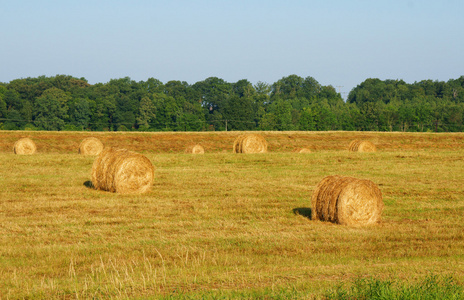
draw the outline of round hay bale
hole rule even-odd
[[[362,141],[358,146],[358,152],[376,152],[376,146],[372,143],[369,141]]]
[[[351,141],[348,147],[348,150],[351,151],[357,151],[355,150],[354,150],[356,146],[357,149],[357,144],[361,141],[357,140],[352,140],[354,141]]]
[[[372,143],[369,141],[357,140],[355,140],[350,143],[349,148],[348,146],[349,151],[358,152],[376,152],[376,146]]]
[[[204,149],[201,145],[197,144],[196,145],[192,145],[187,147],[185,151],[186,153],[199,154],[203,154],[205,153]]]
[[[102,142],[98,139],[93,137],[88,137],[90,138],[86,138],[80,143],[79,148],[79,154],[86,155],[99,155],[103,149],[104,147]]]
[[[233,153],[241,153],[240,150],[240,146],[241,142],[246,135],[242,135],[238,136],[234,141],[233,148]]]
[[[384,205],[380,189],[371,180],[360,179],[349,177],[335,175],[326,177],[319,182],[311,197],[312,207],[312,215],[314,220],[327,221],[344,225],[367,225],[376,223],[380,221]]]
[[[338,197],[337,210],[338,223],[348,225],[367,225],[376,223],[380,221],[384,205],[382,198],[382,194],[379,188],[371,180],[358,180],[349,182],[341,191]]]
[[[37,149],[36,144],[31,139],[27,138],[22,138],[15,142],[13,149],[15,154],[26,155],[30,155],[35,153]]]
[[[233,148],[233,153],[263,153],[267,152],[267,146],[268,146],[267,142],[263,136],[258,134],[247,134],[240,136],[235,140]]]
[[[329,216],[324,212],[328,210],[330,189],[328,188],[332,186],[334,181],[338,180],[341,177],[336,175],[334,176],[328,176],[323,179],[316,187],[315,191],[313,193],[311,201],[312,203],[312,218],[315,220],[328,220]]]
[[[311,153],[312,151],[310,149],[306,148],[298,148],[296,149],[292,152],[299,153]]]
[[[137,193],[143,193],[149,190],[153,182],[154,176],[154,167],[149,159],[143,155],[124,149],[118,149],[109,147],[104,149],[95,160],[92,167],[92,183],[95,189],[124,194]]]

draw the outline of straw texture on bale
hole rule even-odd
[[[192,145],[187,147],[185,152],[187,153],[198,154],[203,154],[205,153],[204,149],[201,145],[197,144],[196,145]]]
[[[90,138],[86,138],[80,143],[79,148],[79,154],[86,155],[99,155],[103,149],[104,147],[102,142],[98,139],[93,137],[88,137]]]
[[[267,142],[263,136],[258,134],[246,134],[238,136],[234,142],[233,149],[233,153],[263,153],[267,152],[267,146],[268,146]]]
[[[124,194],[137,193],[144,193],[150,189],[154,178],[154,167],[149,159],[143,155],[124,149],[120,149],[108,147],[103,150],[95,160],[92,167],[92,183],[95,189]]]
[[[13,149],[14,147],[14,152],[15,154],[28,155],[33,154],[36,152],[37,148],[35,142],[28,138],[22,138],[15,142]]]
[[[312,215],[314,220],[326,221],[346,225],[367,225],[376,223],[380,221],[384,205],[381,192],[377,185],[370,180],[334,175],[328,176],[321,180],[316,187],[312,195]]]
[[[348,149],[349,151],[360,152],[376,152],[376,146],[372,143],[369,141],[357,140],[353,140],[349,145]]]
[[[298,148],[296,149],[292,152],[299,153],[311,153],[312,151],[310,149],[306,148]]]

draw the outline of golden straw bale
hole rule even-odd
[[[322,179],[316,187],[315,191],[313,192],[311,201],[312,203],[312,218],[315,220],[324,220],[329,217],[324,213],[324,207],[326,204],[327,196],[330,191],[329,187],[331,187],[334,181],[339,180],[340,176],[335,175],[333,176],[328,176]]]
[[[350,151],[355,151],[357,150],[353,150],[355,149],[355,145],[356,145],[361,141],[357,140],[352,140],[348,147],[349,152]]]
[[[337,181],[333,183],[332,187],[329,189],[331,190],[329,202],[327,205],[327,214],[329,217],[328,221],[331,222],[337,222],[338,217],[338,213],[337,208],[339,194],[345,189],[347,185],[351,183],[356,178],[348,177],[342,177],[338,179],[337,180]]]
[[[103,149],[104,147],[102,142],[98,139],[94,137],[88,137],[90,138],[86,138],[80,143],[79,148],[79,154],[86,155],[99,155]]]
[[[359,145],[362,143],[362,140],[356,140],[351,143],[350,144],[350,151],[352,151],[357,152],[358,150]]]
[[[321,180],[316,187],[312,195],[311,201],[312,205],[312,215],[314,220],[326,221],[346,225],[367,225],[376,223],[380,221],[384,205],[380,189],[371,180],[360,179],[349,177],[335,175],[328,176]]]
[[[337,215],[339,224],[352,225],[367,225],[376,223],[380,221],[384,205],[382,198],[382,194],[379,188],[371,180],[359,180],[357,181],[352,181],[340,192],[337,204]]]
[[[369,141],[362,141],[358,146],[358,152],[376,152],[376,146],[372,143]]]
[[[350,143],[349,148],[348,146],[349,151],[360,152],[376,152],[376,146],[372,143],[369,141],[357,140],[355,140]]]
[[[234,153],[263,153],[267,152],[267,146],[268,146],[267,142],[263,136],[259,134],[247,134],[240,136],[235,140],[233,148]]]
[[[241,142],[246,135],[241,135],[237,137],[234,142],[233,147],[233,153],[241,153],[240,150],[240,146]]]
[[[252,134],[248,135],[242,140],[241,145],[241,152],[244,153],[263,153],[267,152],[268,143],[267,142],[263,136],[258,134]]]
[[[103,150],[95,160],[92,167],[92,183],[95,189],[125,194],[134,193],[143,193],[149,190],[153,182],[154,176],[154,167],[149,159],[143,155],[124,149],[120,149],[108,147]]]
[[[204,149],[201,145],[197,144],[195,145],[191,145],[187,147],[185,151],[186,153],[199,154],[203,154],[205,153]]]
[[[299,153],[311,153],[312,151],[310,149],[306,148],[298,148],[296,149],[292,152]]]
[[[13,149],[15,154],[26,155],[34,154],[36,152],[37,148],[35,142],[28,138],[22,138],[15,142]]]

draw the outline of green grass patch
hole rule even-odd
[[[456,283],[453,277],[447,276],[429,275],[421,282],[413,284],[406,283],[401,281],[389,280],[383,280],[374,278],[362,279],[362,278],[354,280],[351,284],[341,284],[335,289],[325,293],[324,298],[328,300],[383,300],[392,299],[415,300],[430,300],[434,299],[441,300],[458,300],[464,298],[464,287]]]

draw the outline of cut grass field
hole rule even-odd
[[[160,298],[247,298],[308,299],[322,297],[341,284],[348,284],[359,279],[392,280],[414,284],[431,276],[453,277],[458,286],[464,282],[464,134],[438,134],[331,132],[316,133],[284,132],[263,134],[269,143],[269,154],[232,154],[233,141],[240,133],[124,133],[2,132],[0,137],[0,298]],[[317,183],[325,176],[335,174],[372,180],[382,191],[385,206],[382,222],[377,226],[351,227],[311,220],[311,195]],[[155,182],[150,192],[140,195],[122,195],[93,190],[89,183],[94,157],[77,155],[79,142],[88,135],[97,137],[107,146],[117,146],[144,153],[155,166]],[[12,146],[19,137],[29,137],[37,143],[37,153],[29,156],[13,155]],[[377,147],[377,153],[354,153],[347,150],[349,142],[355,139],[371,140]],[[205,148],[205,155],[184,154],[186,143],[199,143]],[[311,153],[291,153],[297,147],[311,148]]]

